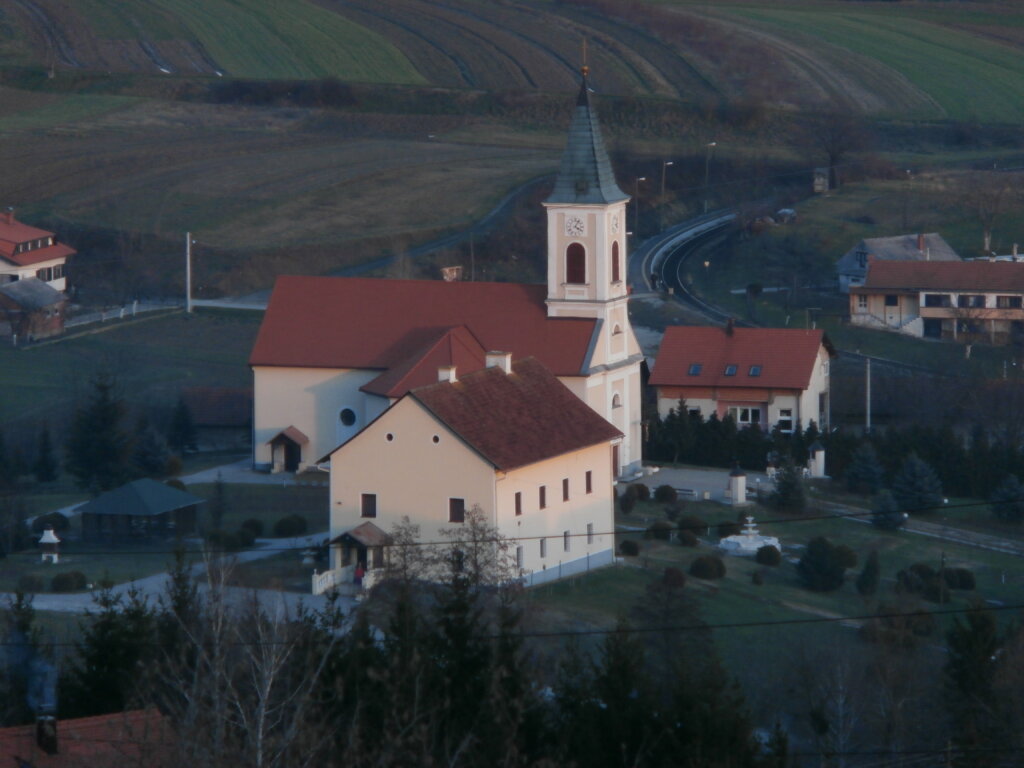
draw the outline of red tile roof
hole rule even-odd
[[[436,338],[405,360],[398,363],[359,389],[363,391],[391,398],[397,398],[414,388],[438,381],[438,368],[445,366],[455,366],[460,375],[482,369],[486,363],[486,351],[465,325],[435,332]]]
[[[170,748],[173,738],[169,723],[155,708],[57,722],[58,752],[50,756],[37,745],[35,724],[0,729],[0,766],[13,766],[12,758],[23,760],[35,768],[118,768],[127,764],[146,764],[154,767],[171,765]]]
[[[254,366],[378,369],[384,371],[406,363],[445,330],[464,325],[484,348],[511,352],[515,358],[535,356],[558,375],[580,375],[597,322],[592,319],[546,317],[546,286],[508,283],[459,282],[286,276],[278,279],[249,362]]]
[[[19,266],[26,266],[56,259],[66,258],[76,253],[74,249],[56,242],[51,246],[15,253],[16,246],[22,243],[54,237],[52,232],[36,228],[16,220],[11,213],[0,214],[0,257]]]
[[[831,343],[821,330],[765,328],[734,328],[730,336],[725,329],[716,327],[673,326],[666,329],[649,383],[654,386],[750,387],[765,388],[804,389],[809,385],[819,348],[823,344],[834,355]],[[736,365],[735,375],[726,376],[726,367]],[[759,375],[751,376],[751,366],[761,366]],[[693,365],[700,365],[699,373],[689,375]]]
[[[293,425],[289,426],[276,434],[264,444],[269,444],[273,443],[282,437],[286,438],[299,445],[308,445],[309,439],[303,432]]]
[[[850,290],[857,293],[862,293],[883,290],[921,291],[933,290],[946,291],[989,291],[1024,292],[1024,262],[990,262],[986,260],[966,262],[904,262],[870,261],[864,285]]]
[[[510,470],[622,437],[621,432],[601,417],[568,389],[539,360],[527,358],[513,363],[512,372],[506,375],[500,367],[487,368],[461,377],[454,383],[442,382],[416,389],[409,394],[498,470]]]

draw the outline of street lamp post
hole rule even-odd
[[[646,181],[646,177],[637,177],[635,180],[635,190],[634,201],[635,205],[634,212],[634,232],[639,232],[638,224],[639,216],[639,183]]]
[[[708,211],[709,205],[709,177],[710,159],[713,148],[717,146],[717,142],[713,141],[706,145],[705,179],[704,180],[704,200],[703,211],[706,215]]]
[[[667,160],[663,160],[662,163],[661,176],[660,195],[664,198],[666,187],[666,169],[674,164],[673,161]]]

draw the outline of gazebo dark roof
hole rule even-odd
[[[82,514],[154,516],[175,511],[203,503],[205,500],[188,493],[150,479],[139,479],[105,493],[83,505],[79,510]]]
[[[596,114],[591,105],[587,80],[584,74],[569,131],[569,135],[554,188],[546,202],[552,204],[605,204],[627,200],[628,196],[617,185],[608,155],[604,145]]]

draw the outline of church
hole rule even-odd
[[[617,185],[591,102],[585,68],[566,145],[552,193],[544,203],[547,217],[547,285],[504,283],[286,276],[278,278],[249,361],[254,375],[253,462],[256,470],[294,472],[320,464],[410,392],[439,381],[439,370],[451,369],[459,377],[487,368],[488,353],[509,355],[513,364],[532,357],[621,435],[611,442],[611,478],[630,476],[641,466],[641,351],[628,320],[626,266],[626,208],[629,198]]]

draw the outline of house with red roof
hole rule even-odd
[[[616,185],[584,76],[554,189],[546,201],[548,248],[547,285],[287,276],[278,278],[249,361],[254,374],[253,459],[255,468],[291,472],[307,467],[353,437],[413,389],[435,381],[439,366],[454,366],[463,375],[485,367],[487,352],[511,353],[513,361],[534,356],[572,392],[624,435],[615,448],[616,475],[635,472],[640,466],[641,351],[630,326],[627,309],[625,213],[629,198]]]
[[[57,241],[54,233],[33,227],[16,220],[12,208],[0,215],[0,284],[34,277],[60,292],[66,290],[65,266],[68,258],[77,252],[73,249]]]
[[[331,570],[314,576],[314,593],[353,581],[356,568],[361,566],[370,582],[386,562],[387,532],[405,517],[419,527],[421,541],[440,541],[442,531],[464,522],[467,511],[478,507],[487,521],[512,543],[516,566],[527,584],[534,584],[612,563],[614,546],[613,495],[613,450],[623,433],[589,407],[535,357],[513,361],[510,353],[486,355],[483,367],[461,375],[456,365],[434,368],[435,383],[414,387],[355,436],[330,452]]]
[[[998,344],[1024,339],[1024,261],[979,260],[955,262],[892,262],[870,260],[864,285],[850,289],[850,319],[853,324],[925,338]]]
[[[714,413],[720,419],[730,415],[740,428],[756,425],[767,431],[776,427],[786,432],[807,427],[812,420],[821,430],[829,426],[830,361],[837,353],[822,330],[730,327],[673,326],[666,329],[649,382],[656,389],[659,415],[664,418],[682,402],[687,411],[707,419]]]

